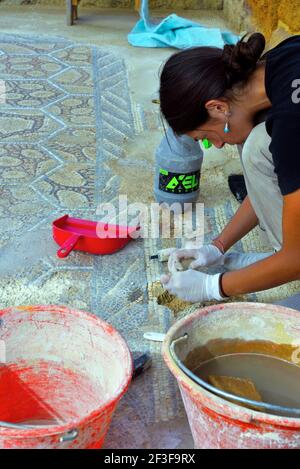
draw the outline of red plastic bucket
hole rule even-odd
[[[292,345],[296,352],[300,344],[300,313],[291,309],[277,306],[257,303],[228,303],[215,305],[203,308],[175,323],[167,333],[163,346],[163,355],[167,365],[178,382],[196,448],[218,449],[222,448],[239,449],[284,449],[300,448],[300,418],[284,417],[251,410],[230,402],[208,391],[189,378],[175,362],[171,353],[171,347],[175,340],[187,334],[188,340],[181,341],[176,349],[176,355],[183,364],[191,351],[198,347],[205,347],[209,342],[221,339],[251,341],[269,341],[274,343]],[[296,355],[300,357],[300,348]]]
[[[118,402],[129,386],[132,374],[132,360],[130,352],[124,340],[115,329],[94,315],[60,306],[25,306],[5,309],[0,311],[0,448],[100,448],[103,444],[108,427]]]

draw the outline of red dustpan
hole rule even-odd
[[[67,257],[72,250],[78,250],[87,252],[93,254],[111,254],[123,248],[132,238],[132,234],[139,230],[140,226],[131,227],[127,226],[123,226],[68,217],[69,215],[64,216],[52,222],[53,233],[53,237],[57,244],[62,247],[57,252],[58,257],[62,258]]]

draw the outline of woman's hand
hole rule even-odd
[[[196,269],[199,267],[214,266],[219,265],[224,267],[228,271],[238,270],[249,266],[272,255],[272,252],[259,253],[253,252],[243,253],[231,251],[223,255],[217,247],[211,244],[209,244],[197,249],[181,249],[171,248],[160,251],[161,255],[165,261],[168,259],[168,268],[171,273],[184,270],[181,264],[181,259],[195,259],[189,266],[190,269]]]
[[[219,301],[223,299],[219,289],[220,274],[213,275],[209,275],[190,269],[183,272],[176,272],[166,275],[167,274],[161,276],[161,282],[164,287],[169,293],[174,295],[183,300],[191,302],[201,302],[215,300]]]
[[[196,249],[178,249],[172,252],[169,257],[168,262],[168,268],[171,273],[183,270],[182,269],[181,260],[184,259],[195,259],[190,265],[190,269],[196,269],[199,267],[203,267],[215,265],[222,265],[223,261],[223,254],[215,245],[209,244]]]

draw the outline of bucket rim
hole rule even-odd
[[[278,311],[300,318],[299,311],[279,305],[254,302],[232,302],[230,303],[220,303],[200,308],[177,321],[173,324],[166,334],[162,347],[162,355],[167,366],[178,383],[186,389],[191,395],[195,396],[195,393],[199,394],[199,387],[205,399],[205,403],[201,403],[201,407],[207,407],[214,412],[236,421],[240,421],[255,424],[269,424],[277,428],[282,427],[283,429],[292,428],[300,428],[300,418],[280,416],[250,409],[230,402],[214,394],[198,385],[182,371],[174,361],[171,355],[170,348],[172,341],[176,338],[176,333],[182,326],[191,324],[194,320],[208,315],[217,311],[229,309],[233,307],[242,311],[247,306],[253,309],[258,309],[262,308],[272,311]],[[213,402],[214,405],[210,407],[209,402]]]
[[[101,325],[106,332],[108,332],[118,340],[118,342],[126,353],[127,361],[127,369],[123,381],[112,397],[103,404],[82,418],[78,418],[64,424],[53,425],[49,426],[37,426],[34,428],[23,428],[17,429],[0,426],[0,437],[12,437],[21,439],[28,438],[61,436],[73,429],[80,429],[96,419],[106,411],[112,412],[120,400],[127,391],[132,380],[133,368],[133,362],[132,355],[126,341],[117,329],[107,322],[92,313],[79,309],[75,309],[62,305],[21,305],[9,307],[0,310],[0,318],[14,311],[27,311],[34,314],[35,313],[46,311],[63,314],[70,314],[79,318],[85,318],[97,325]]]

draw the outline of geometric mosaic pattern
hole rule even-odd
[[[0,110],[0,161],[1,193],[0,210],[1,222],[1,247],[14,240],[20,240],[24,233],[40,230],[50,231],[50,222],[64,213],[95,219],[97,204],[111,200],[117,194],[119,182],[106,163],[110,158],[119,158],[123,153],[124,141],[133,137],[133,122],[128,91],[126,71],[122,60],[94,46],[78,44],[60,37],[50,38],[27,37],[3,34],[0,38],[0,79],[5,81],[6,99]],[[76,274],[76,269],[90,274],[91,293],[87,299],[82,299],[80,304],[97,312],[100,308],[99,300],[93,295],[99,282],[97,278],[97,259],[92,269],[90,257],[79,253],[75,253],[62,262],[54,258],[42,260],[39,271],[35,269],[33,282],[55,275],[61,267]],[[143,247],[136,242],[128,251]],[[103,276],[109,277],[109,272],[102,271]],[[107,181],[110,181],[110,190],[107,190]],[[66,297],[63,301],[68,302],[71,298]]]
[[[157,130],[159,123],[158,111],[149,114],[130,101],[126,70],[123,60],[95,46],[75,43],[62,37],[45,38],[9,35],[0,35],[0,79],[6,82],[6,103],[0,105],[0,270],[1,307],[23,304],[61,304],[93,312],[109,322],[123,334],[133,352],[151,351],[153,367],[135,382],[123,399],[112,423],[106,445],[110,447],[150,447],[157,430],[152,425],[182,417],[184,413],[179,391],[161,358],[159,343],[143,341],[143,331],[156,331],[165,332],[174,320],[174,315],[169,309],[157,303],[147,286],[159,278],[162,266],[157,262],[149,261],[149,255],[164,245],[162,240],[136,240],[112,256],[91,256],[76,251],[63,260],[57,258],[51,232],[51,221],[66,213],[88,219],[97,219],[97,208],[101,202],[115,202],[124,181],[124,171],[114,172],[111,164],[119,161],[121,169],[132,164],[134,176],[131,188],[135,190],[134,180],[137,173],[145,176],[144,181],[151,179],[152,163],[142,158],[128,161],[128,142],[135,144],[145,131]],[[232,154],[223,165],[204,169],[201,178],[201,201],[206,201],[206,235],[207,241],[217,235],[238,207],[228,189],[226,177],[226,164],[232,164]],[[289,285],[244,298],[269,302],[278,300],[296,292],[299,286]],[[237,246],[242,251],[265,250],[255,230]],[[150,186],[142,186],[150,201],[153,195]]]
[[[126,70],[122,60],[94,46],[77,44],[63,38],[45,38],[2,35],[0,39],[0,79],[5,80],[6,90],[6,101],[0,108],[0,167],[1,187],[0,210],[1,223],[0,230],[1,247],[14,243],[18,244],[27,233],[44,232],[41,243],[51,243],[51,221],[65,213],[96,220],[96,209],[100,202],[108,202],[118,194],[119,182],[106,162],[123,156],[124,141],[133,137],[133,121],[128,90]],[[54,277],[64,284],[67,278],[75,284],[84,284],[84,295],[80,298],[66,290],[59,299],[62,303],[77,305],[109,319],[115,316],[115,325],[130,323],[138,328],[144,320],[147,311],[146,290],[146,278],[144,270],[142,242],[135,242],[113,256],[98,258],[75,252],[62,262],[54,256],[42,256],[39,266],[25,271],[27,283],[40,285],[45,294],[45,302],[51,302],[51,296],[47,295],[47,282]],[[123,308],[127,317],[118,318],[116,312]],[[24,278],[23,265],[14,275]],[[136,266],[136,258],[141,259],[140,265]],[[2,306],[8,301],[2,298]]]
[[[123,60],[95,46],[77,44],[63,38],[47,38],[0,35],[0,79],[6,81],[6,102],[0,108],[0,246],[6,255],[6,263],[16,256],[17,260],[13,262],[15,270],[4,276],[7,266],[0,260],[1,307],[19,304],[63,304],[93,312],[109,322],[123,334],[133,352],[142,352],[151,349],[154,365],[138,385],[137,392],[144,397],[139,401],[134,387],[124,398],[111,428],[110,444],[119,445],[120,434],[119,421],[123,431],[124,418],[131,417],[133,433],[128,441],[128,446],[133,447],[136,436],[143,429],[146,441],[151,441],[144,426],[184,414],[178,391],[161,359],[160,344],[149,344],[143,340],[143,330],[166,330],[169,324],[169,309],[163,308],[162,314],[157,315],[149,308],[144,241],[137,240],[112,256],[91,256],[76,251],[63,260],[57,258],[51,232],[51,221],[66,213],[88,219],[97,219],[96,210],[101,202],[115,201],[122,178],[113,173],[109,163],[126,158],[124,146],[138,131],[130,102],[126,70]],[[165,406],[166,396],[172,402],[171,406]],[[37,260],[28,254],[32,249],[37,256]],[[144,125],[140,118],[140,132]]]

